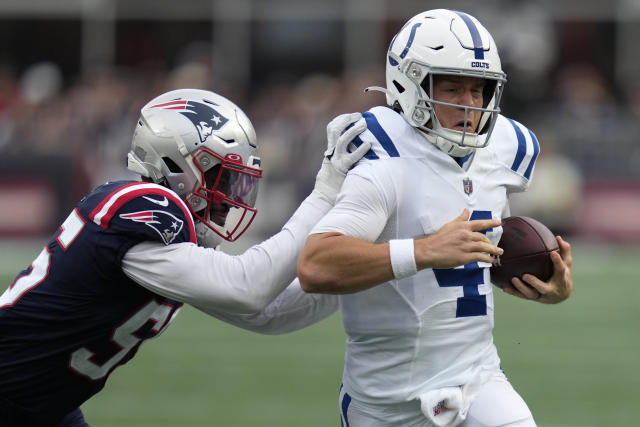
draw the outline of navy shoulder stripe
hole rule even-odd
[[[517,171],[521,164],[523,160],[526,153],[526,141],[524,135],[520,129],[512,119],[508,118],[507,119],[514,129],[517,137],[518,145],[516,156],[511,167],[512,171]]]
[[[366,112],[362,114],[366,121],[368,130],[373,134],[380,143],[383,149],[392,157],[400,157],[399,153],[396,148],[391,139],[379,123],[377,119],[371,112]]]
[[[518,142],[518,146],[515,158],[511,167],[513,171],[517,172],[526,156],[527,150],[527,141],[525,135],[515,121],[509,118],[507,119],[514,129]],[[534,164],[539,154],[540,149],[538,141],[534,134],[531,130],[527,129],[533,145],[533,152],[523,176],[527,179],[530,179]]]
[[[372,149],[369,149],[365,155],[363,157],[371,160],[379,159],[379,158]],[[356,148],[363,144],[363,142],[360,137],[361,136],[357,136],[352,142]]]
[[[538,156],[540,150],[539,143],[536,137],[532,131],[528,129],[533,145],[534,151],[532,157],[528,166],[524,174],[525,178],[530,179],[533,167]]]

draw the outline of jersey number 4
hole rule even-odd
[[[487,310],[486,295],[479,295],[479,285],[484,284],[484,269],[479,266],[477,262],[465,264],[463,268],[447,269],[433,269],[437,281],[440,287],[446,287],[461,286],[463,289],[463,296],[457,299],[456,317],[483,316],[487,314]],[[469,220],[491,219],[492,215],[490,211],[473,211]],[[481,232],[485,234],[492,229],[488,229]]]

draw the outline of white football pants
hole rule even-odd
[[[522,398],[515,390],[504,376],[493,376],[485,383],[481,387],[472,402],[466,418],[458,427],[537,427],[528,407]],[[351,398],[341,386],[339,401],[341,427],[437,427],[422,413],[420,400],[389,405],[369,405]],[[454,427],[454,423],[446,427]]]

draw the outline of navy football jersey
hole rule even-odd
[[[177,313],[182,304],[155,294],[138,285],[123,273],[121,263],[124,254],[133,246],[144,241],[154,241],[169,244],[184,242],[196,243],[194,221],[185,203],[173,192],[159,185],[141,182],[121,181],[104,184],[85,197],[71,213],[32,264],[18,275],[15,281],[0,297],[0,401],[33,417],[35,426],[39,419],[49,423],[76,408],[102,388],[112,370],[131,359],[142,342],[161,333]]]

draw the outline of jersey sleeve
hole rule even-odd
[[[532,178],[535,166],[540,150],[540,145],[534,133],[529,129],[520,123],[514,120],[503,116],[499,116],[491,136],[491,141],[489,147],[493,148],[500,162],[511,178],[507,180],[508,186],[510,192],[517,192],[526,191]]]
[[[380,174],[386,171],[385,166],[374,160],[370,163],[361,163],[353,170],[349,172],[344,182],[333,209],[316,224],[311,233],[320,233],[335,232],[373,242],[379,237],[386,224],[395,203],[395,191],[385,191],[385,185],[393,185],[391,180],[385,179],[380,179]]]
[[[142,242],[130,248],[123,257],[122,268],[125,274],[137,283],[151,291],[169,298],[195,306],[204,311],[208,310],[247,314],[260,312],[279,295],[295,278],[298,256],[311,229],[332,205],[311,193],[299,207],[280,232],[263,242],[250,248],[240,255],[229,255],[222,252],[188,243],[166,245],[156,242]]]
[[[339,295],[305,293],[301,288],[298,279],[295,279],[280,295],[263,310],[254,314],[236,314],[215,310],[197,308],[216,318],[232,325],[258,333],[272,335],[288,333],[310,326],[323,320],[339,310]]]
[[[115,233],[126,235],[135,242],[149,241],[161,243],[165,245],[184,242],[196,243],[195,227],[193,218],[186,204],[172,191],[156,184],[140,182],[134,182],[116,188],[110,193],[88,213],[88,218],[103,229]]]

